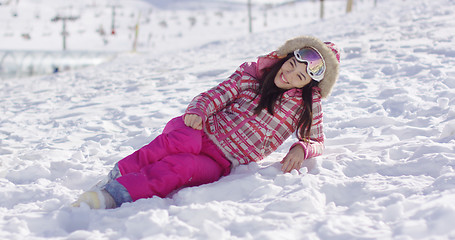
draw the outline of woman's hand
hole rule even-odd
[[[197,130],[201,130],[202,128],[202,118],[199,116],[195,114],[186,114],[184,117],[184,121],[185,125],[192,128]]]
[[[298,171],[301,167],[302,164],[305,159],[305,152],[303,148],[304,147],[299,144],[291,148],[287,155],[286,155],[280,163],[283,163],[282,168],[281,170],[286,173],[288,173],[295,169]]]

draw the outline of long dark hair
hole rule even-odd
[[[277,102],[281,103],[283,94],[286,90],[277,87],[274,82],[275,77],[282,66],[287,60],[293,57],[293,53],[289,53],[285,58],[281,59],[274,65],[270,68],[266,69],[262,79],[259,79],[259,87],[255,90],[260,97],[258,105],[254,110],[257,115],[265,108],[269,114],[274,115],[274,109]],[[313,80],[311,82],[302,88],[302,110],[297,122],[297,137],[301,140],[308,141],[310,137],[310,132],[313,116],[312,107],[313,99],[312,95],[313,87],[317,86],[319,83]]]

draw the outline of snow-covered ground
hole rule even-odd
[[[34,78],[3,80],[0,86],[0,239],[317,239],[454,239],[455,205],[455,72],[455,0],[429,0],[399,1],[391,0],[382,2],[374,9],[259,33],[246,36],[235,35],[202,45],[146,54],[125,54],[111,62],[87,69]],[[288,141],[273,154],[262,162],[239,167],[230,175],[215,183],[184,189],[165,199],[156,198],[140,200],[112,210],[94,210],[67,207],[81,193],[107,174],[115,162],[147,143],[160,132],[168,120],[182,113],[192,97],[222,81],[242,63],[274,49],[287,39],[301,34],[309,34],[338,43],[344,50],[340,78],[331,97],[324,102],[326,145],[325,155],[306,161],[301,173],[282,174],[279,163],[294,139]]]
[[[138,28],[136,50],[141,51],[165,51],[197,46],[203,43],[221,39],[243,36],[249,32],[248,14],[246,0],[116,0],[0,0],[0,2],[11,2],[7,5],[0,5],[0,50],[43,50],[54,51],[63,49],[63,21],[50,21],[56,17],[71,17],[75,19],[66,21],[66,49],[72,51],[100,51],[117,52],[132,51],[135,40],[136,24]],[[259,32],[268,31],[299,23],[317,20],[320,15],[320,1],[310,0],[298,1],[294,2],[286,0],[252,0],[252,32]],[[339,15],[344,15],[346,7],[346,0],[334,0],[324,4],[324,16],[328,18]],[[358,0],[354,6],[354,11],[367,11],[373,8],[375,0]]]
[[[0,0],[0,80],[7,78],[46,74],[69,69],[74,70],[103,61],[108,61],[118,53],[135,51],[144,52],[152,52],[157,55],[165,52],[199,46],[216,40],[245,36],[249,31],[247,0],[130,0],[126,1],[114,0]],[[319,19],[320,3],[314,0],[293,1],[283,0],[252,0],[252,19],[251,30],[256,33],[277,29],[302,22],[313,22]],[[335,0],[324,4],[324,17],[328,18],[345,14],[346,0]],[[374,0],[356,1],[352,11],[368,11],[374,7]],[[65,31],[63,29],[64,17],[72,19],[65,22]],[[67,33],[64,41],[62,31]]]

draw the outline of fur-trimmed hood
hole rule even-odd
[[[312,47],[318,50],[321,54],[325,61],[326,67],[326,71],[323,80],[320,81],[319,86],[321,90],[321,98],[327,98],[331,93],[339,74],[339,69],[340,53],[338,49],[335,44],[328,42],[323,42],[315,37],[309,36],[301,36],[286,41],[286,42],[275,51],[269,54],[258,59],[258,67],[259,73],[265,67],[269,67],[273,63],[274,63],[273,59],[282,58],[286,56],[290,53],[298,49],[306,47]]]

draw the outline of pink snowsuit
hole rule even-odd
[[[274,64],[278,60],[266,58],[258,58],[258,63],[244,63],[227,80],[210,90],[195,97],[186,110],[186,114],[197,114],[203,119],[203,130],[196,130],[186,126],[183,121],[183,117],[174,118],[167,124],[162,134],[156,138],[150,143],[119,162],[118,168],[122,176],[116,179],[127,190],[133,201],[142,198],[149,198],[154,196],[165,197],[175,190],[188,186],[195,186],[216,181],[222,176],[230,173],[230,168],[240,164],[246,164],[252,161],[259,161],[277,148],[296,130],[296,114],[302,111],[301,104],[303,100],[298,89],[289,90],[283,96],[281,107],[277,108],[275,114],[271,115],[265,109],[258,114],[253,113],[258,100],[254,90],[264,68]],[[324,136],[322,129],[322,113],[320,89],[315,87],[313,91],[313,123],[311,127],[310,142],[299,141],[294,144],[301,144],[305,151],[305,159],[320,155],[323,149]]]
[[[207,137],[203,131],[190,128],[185,125],[182,117],[176,117],[167,124],[161,135],[160,135],[147,145],[125,158],[118,162],[119,169],[122,176],[116,179],[121,184],[127,189],[133,201],[142,198],[149,198],[154,196],[165,197],[173,191],[182,187],[195,186],[216,181],[222,176],[230,173],[230,163],[214,143]]]

